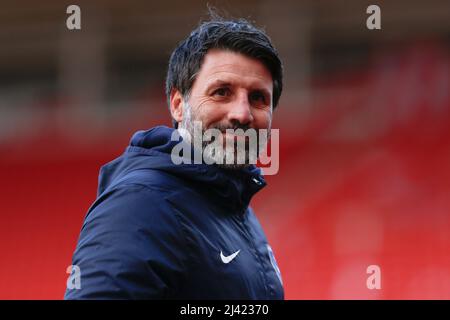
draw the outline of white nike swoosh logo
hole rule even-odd
[[[227,264],[229,263],[239,254],[240,250],[239,250],[234,253],[228,256],[224,256],[221,250],[220,255],[220,256],[223,263]]]

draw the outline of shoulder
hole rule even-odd
[[[182,186],[187,183],[185,181],[168,172],[162,170],[154,169],[137,169],[127,173],[110,187],[109,190],[114,189],[128,187],[133,186],[137,187],[138,186],[146,187],[148,191],[152,191],[157,193],[159,192],[167,194],[173,192],[174,188]]]
[[[165,194],[148,186],[136,184],[123,184],[103,195],[104,199],[98,202],[96,206],[90,209],[82,228],[76,249],[73,256],[72,264],[79,266],[83,273],[83,290],[68,290],[66,298],[98,298],[163,297],[179,283],[184,276],[188,262],[185,236],[176,215],[163,198]]]
[[[137,182],[130,183],[123,183],[104,193],[96,200],[89,210],[84,221],[82,231],[86,231],[90,229],[95,229],[99,232],[108,232],[141,231],[143,232],[151,230],[152,233],[177,233],[178,217],[171,207],[170,203],[166,199],[170,192],[163,187],[154,186]]]

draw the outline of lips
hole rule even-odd
[[[234,141],[236,144],[236,142],[240,142],[245,141],[246,143],[249,142],[249,137],[245,135],[240,135],[232,134],[224,132],[222,132],[222,134],[224,138],[224,142],[229,141],[229,142]]]

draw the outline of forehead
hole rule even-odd
[[[228,82],[239,85],[265,88],[271,92],[272,90],[272,77],[270,72],[266,66],[260,61],[254,58],[249,57],[242,54],[226,50],[212,49],[206,54],[202,65],[196,78],[196,82],[203,87],[215,83],[219,80],[224,82]]]

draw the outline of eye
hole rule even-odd
[[[266,100],[267,100],[265,95],[260,91],[255,91],[251,93],[250,94],[249,99],[250,101],[255,102],[259,104],[266,104]]]
[[[213,92],[213,94],[214,96],[225,97],[229,96],[231,93],[230,89],[226,87],[222,87],[217,89]]]

